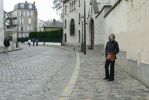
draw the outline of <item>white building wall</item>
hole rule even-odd
[[[67,25],[66,29],[64,24],[64,35],[66,32],[67,36],[67,43],[70,44],[74,44],[78,43],[79,37],[79,29],[81,34],[81,40],[82,38],[82,23],[80,20],[80,24],[78,24],[79,20],[79,14],[80,12],[81,16],[84,16],[84,0],[80,0],[80,7],[78,6],[79,2],[79,0],[76,0],[76,6],[75,4],[76,9],[71,12],[70,11],[70,2],[75,1],[73,0],[69,0],[65,3],[64,4],[64,12],[63,21],[65,25],[65,20],[67,20]],[[102,13],[101,17],[96,18],[94,17],[98,14],[97,13],[95,14],[94,12],[93,5],[90,5],[92,0],[85,0],[86,4],[86,23],[87,21],[86,26],[86,44],[89,45],[91,44],[91,39],[90,24],[90,20],[93,19],[94,19],[94,25],[95,27],[94,32],[95,30],[94,35],[94,43],[95,45],[102,44],[104,43],[102,37],[103,39],[104,31],[103,33],[104,27],[103,22],[104,20],[102,15],[105,15]],[[70,22],[72,18],[75,20],[75,28],[76,26],[75,33],[76,31],[75,36],[70,36]],[[102,5],[98,5],[102,8],[105,5],[109,4],[113,5],[115,2],[115,0],[98,0],[98,2]],[[65,15],[65,12],[65,6],[67,6],[67,11]],[[98,26],[101,26],[101,28],[98,28]],[[99,10],[101,10],[100,8]],[[101,18],[103,19],[100,19]],[[99,30],[100,29],[102,30]],[[64,42],[64,39],[63,40]]]
[[[105,44],[108,39],[108,35],[111,33],[117,34],[116,35],[116,40],[120,42],[118,43],[122,44],[120,45],[120,49],[123,51],[126,51],[126,45],[124,45],[128,43],[125,43],[130,41],[124,41],[127,39],[122,36],[123,35],[127,34],[127,6],[125,0],[124,1],[122,0],[122,3],[121,3],[114,9],[112,11],[105,19],[105,25],[106,23],[105,27],[105,31],[106,35],[105,42]]]
[[[83,16],[83,0],[80,0],[80,8],[79,5],[79,0],[76,0],[75,10],[74,10],[70,12],[70,2],[72,2],[72,0],[69,1],[64,4],[64,6],[67,6],[67,10],[66,15],[64,10],[64,16],[63,20],[64,22],[63,23],[65,24],[65,19],[66,21],[67,25],[66,23],[66,29],[64,24],[64,34],[67,34],[67,43],[72,44],[78,43],[79,41],[78,42],[79,38],[79,31],[80,29],[80,34],[82,34],[82,29],[81,31],[82,27],[81,27],[82,25],[81,20],[79,25],[79,12],[81,16],[82,14]],[[75,21],[75,35],[74,36],[70,36],[70,23],[71,19],[74,19]]]
[[[104,17],[107,12],[108,12],[111,7],[109,6],[104,6],[103,10],[102,11],[95,19],[95,45],[100,44],[104,44],[107,36],[105,33],[105,21]]]
[[[3,7],[3,0],[0,0],[0,47],[3,46],[4,34],[3,20],[3,10],[4,12]]]
[[[116,34],[116,39],[119,43],[120,49],[121,51],[119,55],[118,56],[118,61],[117,63],[126,71],[134,77],[141,81],[143,83],[148,87],[149,87],[149,79],[148,81],[149,73],[149,49],[149,45],[148,47],[149,39],[149,27],[148,29],[149,23],[149,5],[149,1],[147,0],[132,0],[134,1],[126,0],[122,0],[120,4],[113,9],[105,19],[106,27],[105,26],[106,33],[111,33],[111,32]]]
[[[122,0],[120,4],[105,18],[106,25],[105,29],[107,34],[110,33],[115,33],[116,35],[117,40],[119,41],[121,50],[123,51],[127,51],[127,58],[135,60],[141,59],[142,62],[149,63],[149,58],[148,60],[149,54],[148,55],[149,50],[149,47],[143,45],[148,45],[149,39],[148,40],[149,34],[148,35],[149,29],[149,27],[148,29],[149,23],[149,16],[148,18],[149,12],[149,6],[148,8],[149,1],[143,0],[138,0],[132,1],[134,2]],[[137,58],[140,54],[141,52],[141,58]]]

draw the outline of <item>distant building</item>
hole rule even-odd
[[[3,0],[0,0],[0,47],[3,46],[4,34],[4,28],[3,25],[4,27],[3,16],[3,11],[4,13],[3,8]]]
[[[44,27],[44,31],[49,31],[62,29],[63,27],[63,23],[59,21],[56,21],[54,18],[52,22],[48,22],[50,23]]]
[[[40,31],[38,32],[44,31],[45,21],[39,19],[38,22],[37,31]]]
[[[20,38],[24,37],[28,37],[30,32],[33,31],[37,31],[37,15],[38,17],[37,9],[35,5],[35,1],[34,3],[28,3],[26,0],[25,3],[19,3],[15,5],[14,10],[14,14],[17,18],[16,25],[17,23],[19,27],[18,28],[19,36]]]

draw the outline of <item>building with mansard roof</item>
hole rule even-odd
[[[15,24],[18,24],[19,28],[18,26],[19,37],[21,38],[28,37],[30,32],[33,31],[37,31],[37,21],[38,23],[37,19],[38,20],[37,18],[38,14],[37,9],[34,1],[34,3],[29,3],[26,1],[23,3],[19,3],[14,6],[14,10],[13,12],[15,17],[16,15],[17,19],[17,20]]]

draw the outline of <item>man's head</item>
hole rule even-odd
[[[109,41],[115,41],[115,35],[113,33],[109,35]]]

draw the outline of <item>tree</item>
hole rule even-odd
[[[63,0],[53,0],[54,7],[53,8],[57,10],[57,11],[62,10],[63,6]]]

